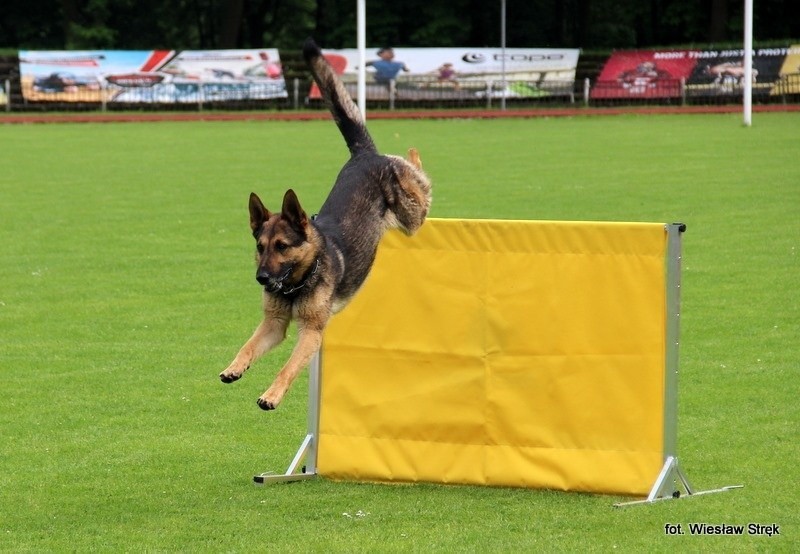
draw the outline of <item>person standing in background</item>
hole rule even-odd
[[[380,48],[377,54],[380,59],[372,61],[368,61],[365,66],[369,67],[373,67],[375,70],[374,78],[377,83],[386,84],[388,85],[390,81],[394,80],[400,71],[408,72],[409,69],[404,62],[394,61],[394,50],[390,47]]]

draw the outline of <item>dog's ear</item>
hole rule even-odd
[[[284,196],[282,208],[282,215],[296,231],[303,233],[305,235],[308,222],[308,218],[305,212],[302,208],[294,190],[288,189]]]
[[[261,228],[264,222],[268,220],[271,215],[260,199],[255,193],[251,193],[249,199],[250,225],[254,235],[257,235]]]

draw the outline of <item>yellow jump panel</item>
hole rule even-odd
[[[514,486],[641,495],[647,495],[663,463],[665,340],[665,262],[667,233],[664,224],[541,222],[431,219],[411,239],[397,232],[386,234],[369,280],[351,304],[331,321],[324,340],[318,472],[330,478],[387,481],[419,481]]]

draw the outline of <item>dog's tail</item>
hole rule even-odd
[[[341,132],[352,155],[365,151],[376,151],[376,148],[367,130],[360,111],[345,88],[342,82],[323,55],[314,40],[310,38],[305,41],[303,51],[304,57],[321,92],[325,101],[329,108],[337,125]]]

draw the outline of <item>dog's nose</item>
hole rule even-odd
[[[273,293],[278,291],[282,289],[282,280],[276,278],[267,272],[267,271],[261,270],[257,272],[256,279],[258,283],[265,287],[266,290]]]
[[[271,279],[270,275],[265,271],[262,270],[257,272],[256,278],[257,282],[263,286],[266,286],[270,283]]]

